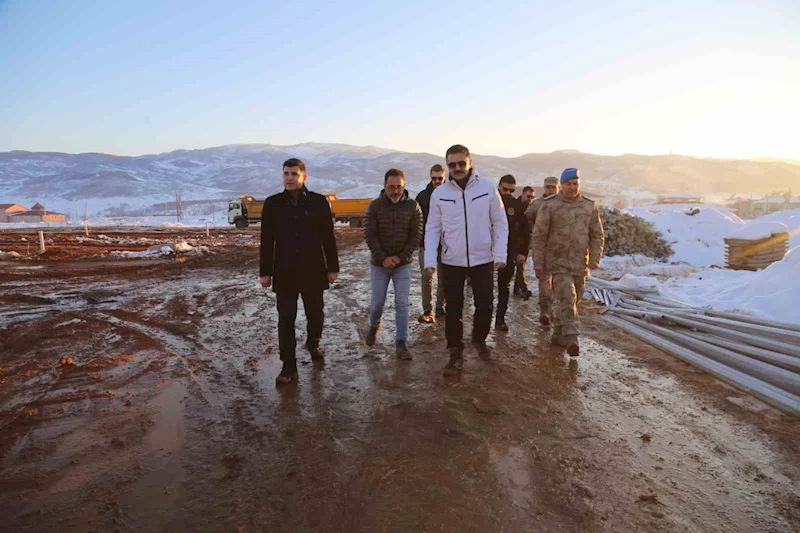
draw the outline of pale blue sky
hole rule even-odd
[[[240,143],[337,142],[441,153],[452,143],[464,143],[477,153],[511,156],[569,148],[598,153],[682,154],[721,157],[779,156],[800,159],[800,2],[623,1],[600,7],[601,2],[416,2],[265,2],[0,0],[0,150],[107,152],[130,155]]]

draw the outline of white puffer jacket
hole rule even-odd
[[[490,180],[480,177],[474,169],[464,190],[451,178],[432,192],[430,203],[430,209],[425,231],[425,252],[424,263],[426,268],[437,268],[437,250],[440,243],[442,247],[441,263],[452,266],[471,267],[493,262],[502,263],[507,262],[508,223],[504,207],[497,187]]]

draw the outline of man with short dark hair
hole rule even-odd
[[[338,278],[339,264],[330,205],[324,196],[310,191],[306,188],[307,173],[305,163],[295,157],[283,163],[283,177],[284,191],[265,199],[262,215],[260,258],[260,284],[265,288],[272,287],[277,296],[277,306],[279,317],[279,348],[283,367],[276,379],[276,384],[285,384],[297,379],[295,322],[298,296],[302,296],[308,324],[306,347],[314,361],[323,361],[324,353],[319,346],[324,323],[324,307],[323,292]]]
[[[463,366],[463,321],[464,287],[467,278],[471,278],[475,308],[472,335],[472,342],[483,360],[492,357],[486,341],[491,325],[493,302],[493,272],[504,267],[507,260],[508,225],[498,190],[491,181],[479,176],[473,167],[469,151],[464,145],[454,145],[446,151],[446,161],[451,174],[446,183],[433,191],[425,238],[425,266],[432,275],[437,267],[437,246],[442,245],[442,265],[447,303],[446,334],[450,358],[443,371],[446,376],[458,375]]]
[[[435,316],[433,306],[433,275],[424,268],[424,256],[425,234],[423,225],[423,233],[420,241],[419,260],[421,279],[421,286],[423,314],[418,317],[418,321],[422,323],[432,323],[445,315],[445,302],[443,282],[443,275],[441,267],[441,254],[440,247],[438,247],[436,300]],[[430,181],[424,190],[417,194],[416,200],[422,210],[423,224],[427,223],[430,207],[430,198],[434,190],[445,181],[445,170],[441,164],[434,164],[430,170]]]
[[[422,212],[416,201],[411,199],[405,189],[405,175],[401,170],[393,168],[386,171],[384,188],[379,197],[371,202],[366,211],[364,222],[364,230],[366,241],[371,253],[370,279],[371,284],[370,328],[366,341],[367,346],[373,346],[381,326],[381,320],[388,289],[389,281],[393,283],[395,296],[396,350],[397,357],[409,361],[412,357],[407,347],[409,312],[409,298],[412,268],[411,263],[413,253],[417,250],[422,233]]]
[[[574,357],[579,355],[579,336],[578,305],[582,297],[586,278],[590,270],[599,268],[605,242],[603,226],[595,202],[580,194],[580,171],[576,168],[566,168],[560,177],[561,193],[550,197],[544,201],[536,216],[532,240],[537,278],[547,272],[553,275],[553,291],[555,299],[555,326],[552,338],[552,343],[566,347],[568,354]]]
[[[508,332],[508,328],[505,319],[510,294],[509,287],[516,268],[523,268],[524,260],[528,252],[528,244],[519,237],[530,234],[526,228],[527,220],[524,215],[525,205],[514,196],[516,181],[513,175],[507,174],[500,178],[498,188],[506,215],[508,225],[507,260],[504,268],[499,269],[497,274],[498,296],[498,304],[495,325],[496,330]]]
[[[514,288],[514,294],[515,294],[523,298],[523,300],[528,301],[533,293],[528,289],[525,277],[525,265],[524,261],[522,265],[517,267],[516,270]],[[527,209],[528,207],[534,200],[536,189],[531,186],[525,186],[522,191],[522,193],[518,198],[524,208]],[[527,260],[529,249],[529,245],[526,244],[525,255],[525,260]]]

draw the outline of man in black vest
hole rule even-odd
[[[283,181],[285,190],[266,199],[262,214],[260,261],[260,282],[263,288],[272,287],[277,296],[277,307],[279,315],[279,348],[283,367],[275,382],[282,385],[297,379],[295,323],[298,296],[302,296],[308,323],[307,327],[308,337],[305,345],[313,360],[320,361],[325,357],[319,345],[323,329],[324,313],[323,291],[338,278],[339,264],[330,205],[325,197],[306,189],[306,167],[303,161],[292,158],[283,163]]]
[[[513,175],[508,174],[500,178],[498,188],[506,214],[508,225],[507,261],[504,267],[498,270],[497,278],[498,288],[498,304],[495,325],[495,329],[501,331],[509,331],[505,319],[510,293],[510,282],[514,278],[515,268],[524,268],[524,261],[528,251],[528,244],[523,242],[522,235],[528,235],[527,220],[524,214],[526,205],[513,196],[516,188],[516,181]]]
[[[528,289],[525,277],[525,264],[522,265],[516,268],[516,274],[514,286],[514,293],[524,299],[523,300],[528,301],[533,293]],[[526,210],[531,205],[534,200],[536,189],[531,186],[525,186],[521,194],[518,199]],[[520,237],[525,238],[525,236]]]

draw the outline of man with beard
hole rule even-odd
[[[498,303],[495,326],[496,330],[508,332],[508,328],[505,319],[510,294],[509,287],[516,268],[520,269],[524,268],[524,261],[528,251],[528,243],[524,240],[530,233],[527,229],[527,220],[524,215],[525,205],[518,199],[514,197],[516,182],[515,177],[509,174],[500,178],[498,187],[506,214],[508,224],[507,259],[505,267],[498,270],[497,280],[498,288]]]
[[[378,198],[371,202],[365,214],[364,232],[371,255],[370,277],[371,284],[370,328],[366,341],[367,346],[373,346],[381,326],[381,319],[390,280],[393,284],[395,294],[396,354],[398,358],[409,361],[412,357],[407,347],[409,312],[409,296],[411,280],[411,262],[413,254],[418,249],[422,231],[422,212],[416,201],[411,199],[405,189],[405,175],[400,169],[392,168],[386,172],[384,189]]]
[[[442,266],[447,304],[446,325],[445,329],[450,358],[442,373],[447,376],[456,376],[463,368],[463,313],[465,280],[471,279],[475,309],[471,339],[482,359],[490,359],[491,351],[485,342],[491,327],[493,301],[493,272],[506,266],[507,252],[508,224],[498,190],[490,180],[479,176],[473,167],[469,150],[464,145],[454,145],[446,151],[446,161],[451,174],[445,183],[433,191],[425,238],[425,266],[432,275],[437,267],[437,250],[440,243],[442,247]]]
[[[324,324],[323,291],[338,278],[339,264],[330,205],[324,196],[310,191],[305,186],[307,176],[305,162],[292,158],[283,163],[283,177],[284,191],[269,197],[265,201],[262,213],[260,260],[260,285],[265,288],[272,287],[277,296],[277,306],[279,317],[279,348],[283,367],[276,379],[276,384],[285,384],[297,379],[295,322],[298,296],[302,297],[308,323],[306,347],[314,361],[322,361],[325,355],[319,345]]]

